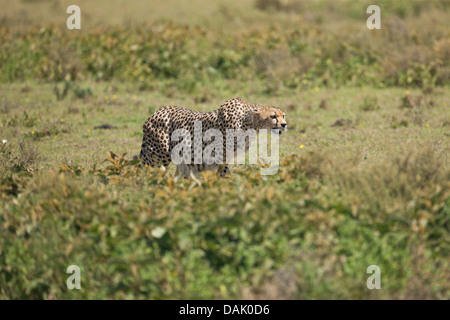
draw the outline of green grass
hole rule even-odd
[[[107,7],[80,1],[85,20],[82,32],[69,34],[63,29],[66,17],[48,13],[65,9],[65,1],[31,1],[9,4],[0,21],[0,294],[0,299],[446,299],[450,298],[450,156],[450,108],[447,27],[448,5],[444,2],[378,1],[382,8],[382,31],[378,33],[365,30],[365,2],[285,1],[229,1],[228,8],[200,0],[191,1],[188,7],[174,6],[172,2],[137,2],[120,12],[120,0]],[[288,131],[281,137],[279,173],[261,177],[259,165],[231,166],[232,176],[225,180],[208,173],[198,180],[175,178],[173,164],[165,170],[136,167],[132,157],[140,152],[143,122],[163,105],[176,105],[202,111],[217,109],[225,100],[238,96],[251,103],[277,106],[287,113]],[[381,267],[381,290],[368,290],[366,269],[372,264]],[[81,269],[81,290],[67,290],[67,266],[78,265]],[[93,129],[105,123],[116,127],[108,130]],[[132,22],[125,22],[138,11]]]

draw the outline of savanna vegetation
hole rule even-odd
[[[264,0],[213,2],[203,0],[159,1],[77,1],[82,10],[82,29],[69,31],[66,26],[68,0],[0,1],[0,59],[0,299],[448,299],[450,295],[450,140],[449,72],[450,38],[448,1],[329,1]],[[288,131],[281,137],[280,164],[277,175],[262,176],[258,165],[232,166],[232,176],[224,180],[209,172],[196,179],[177,179],[173,167],[158,169],[138,166],[143,122],[159,107],[171,104],[203,111],[217,109],[223,101],[238,96],[249,102],[279,106],[287,113]],[[366,29],[366,8],[373,3],[381,6],[382,30]],[[81,267],[81,291],[66,288],[67,267],[74,264]],[[381,268],[381,290],[369,290],[366,285],[370,264]]]

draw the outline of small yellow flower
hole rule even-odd
[[[31,134],[34,135],[35,133],[35,131],[31,131]]]
[[[315,92],[319,92],[320,91],[319,87],[315,87],[314,90]]]
[[[358,124],[360,125],[358,126],[363,127],[363,124],[361,123]]]
[[[300,149],[303,149],[304,147],[303,143],[302,145],[299,146]]]
[[[113,100],[116,100],[117,99],[117,95],[114,94],[112,97]]]
[[[405,92],[406,95],[409,95],[410,93],[409,89],[408,91],[407,89]]]
[[[306,136],[306,134],[302,134],[302,138],[305,138]]]
[[[27,99],[26,97],[25,102],[28,103],[30,99],[28,97]]]
[[[108,98],[110,97],[106,96],[104,98],[106,101],[110,99]]]
[[[92,132],[90,131],[92,130],[88,129],[88,133]]]
[[[427,123],[426,125],[425,123],[425,127],[429,128],[427,127],[431,126]]]

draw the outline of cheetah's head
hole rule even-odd
[[[272,133],[277,133],[275,134],[281,135],[283,130],[285,132],[287,125],[286,118],[286,114],[280,109],[275,107],[269,106],[265,106],[254,109],[254,124],[257,129],[270,129]]]

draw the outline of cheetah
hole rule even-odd
[[[141,148],[140,157],[142,164],[154,167],[167,166],[174,160],[172,153],[178,142],[173,139],[177,129],[181,132],[180,136],[182,136],[189,147],[194,145],[194,152],[183,156],[183,161],[176,163],[177,169],[176,175],[182,175],[187,177],[192,173],[196,173],[206,170],[216,171],[222,177],[230,174],[228,162],[224,160],[212,163],[195,161],[196,152],[201,154],[200,145],[204,150],[209,146],[206,141],[199,142],[194,130],[196,125],[202,126],[200,138],[210,129],[214,129],[222,134],[224,138],[229,130],[268,129],[273,133],[281,135],[287,126],[286,115],[281,109],[271,106],[263,106],[248,103],[239,98],[234,98],[225,102],[219,109],[208,112],[199,112],[176,106],[166,106],[156,111],[143,125],[143,140]],[[238,142],[234,141],[234,149],[226,148],[226,141],[215,138],[209,145],[217,147],[211,154],[219,159],[227,159],[227,152],[234,154],[238,150],[248,150],[254,138],[249,137],[245,141],[245,146],[238,145]]]

